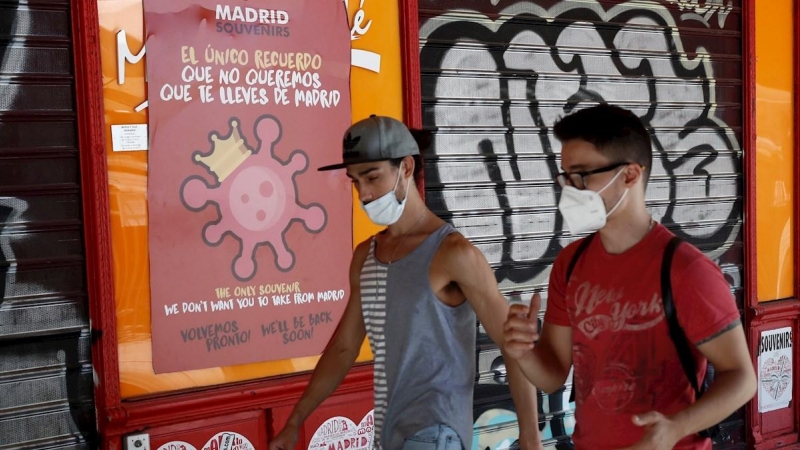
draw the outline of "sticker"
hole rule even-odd
[[[758,395],[759,405],[759,412],[763,413],[788,407],[792,399],[793,358],[792,353],[792,327],[787,327],[779,329],[763,332],[760,341],[758,364],[759,391]]]
[[[255,450],[255,448],[247,438],[240,434],[233,432],[220,432],[214,436],[207,442],[203,448],[203,450]]]
[[[139,151],[148,150],[148,126],[145,124],[127,124],[125,125],[111,125],[112,141],[112,151]]]
[[[362,420],[358,426],[353,421],[346,417],[337,416],[329,419],[320,425],[314,434],[308,446],[308,450],[371,450],[374,434],[374,411],[370,411]]]
[[[174,441],[163,444],[156,450],[197,450],[193,445],[183,441]]]

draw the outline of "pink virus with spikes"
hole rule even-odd
[[[274,116],[266,115],[256,120],[255,135],[259,142],[256,150],[248,146],[241,134],[240,124],[237,118],[230,119],[230,132],[225,138],[214,132],[209,137],[213,147],[209,154],[197,152],[193,155],[195,163],[204,166],[215,179],[215,183],[210,185],[202,177],[194,176],[186,179],[181,188],[181,198],[186,208],[197,213],[211,206],[217,209],[219,218],[205,225],[202,236],[207,245],[218,246],[228,234],[240,243],[240,252],[232,261],[232,273],[238,280],[245,281],[252,279],[257,271],[256,250],[261,246],[269,246],[274,254],[276,267],[283,272],[291,271],[295,263],[295,255],[287,245],[285,233],[294,222],[300,222],[309,233],[318,233],[324,229],[327,219],[325,210],[319,204],[303,205],[298,202],[298,188],[295,177],[308,169],[308,158],[302,150],[295,150],[285,162],[275,157],[274,150],[282,135],[280,122]]]

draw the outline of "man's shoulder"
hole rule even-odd
[[[443,238],[437,252],[437,256],[441,256],[448,260],[464,257],[479,251],[473,243],[459,232],[455,230],[453,230]]]
[[[478,248],[468,239],[459,232],[454,230],[443,237],[434,257],[435,259],[435,264],[438,268],[445,269],[450,272],[464,270],[479,258],[485,258]]]
[[[685,270],[691,268],[691,270],[710,270],[715,271],[720,269],[715,262],[714,262],[697,247],[691,243],[682,239],[680,245],[676,248],[673,260],[673,270]]]
[[[463,251],[470,248],[470,247],[474,247],[474,244],[470,241],[458,231],[453,229],[442,238],[442,242],[440,247],[446,251]]]

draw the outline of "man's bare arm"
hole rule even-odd
[[[732,327],[727,327],[724,332],[701,344],[698,348],[713,366],[715,370],[715,377],[708,390],[701,399],[673,417],[682,431],[683,436],[699,432],[723,420],[751,399],[756,394],[757,382],[741,323],[737,320]]]
[[[490,338],[503,350],[503,323],[508,313],[508,303],[499,291],[494,273],[482,253],[460,235],[451,235],[446,242],[448,253],[446,260],[453,280],[459,287],[471,305]],[[538,403],[536,387],[526,380],[518,365],[504,354],[504,358],[511,394],[516,407],[520,432],[521,449],[542,449],[538,425]]]
[[[339,324],[333,337],[324,351],[303,394],[290,415],[284,428],[275,440],[280,442],[269,448],[288,450],[293,447],[299,427],[315,409],[334,392],[341,383],[357,358],[366,334],[362,313],[360,285],[360,274],[369,246],[368,241],[359,245],[354,253],[350,268],[350,297],[342,319]]]
[[[538,328],[538,315],[541,301],[538,293],[532,297],[530,307],[520,304],[512,305],[503,329],[504,349],[506,354],[518,363],[526,378],[549,394],[562,387],[567,379],[572,362],[572,329],[568,327],[549,324],[545,322],[540,335]]]
[[[633,423],[645,428],[645,433],[641,440],[623,450],[670,450],[680,439],[705,429],[723,420],[748,401],[753,398],[757,388],[755,372],[748,352],[742,327],[737,321],[736,325],[714,338],[697,347],[715,368],[715,379],[703,397],[683,410],[671,416],[666,416],[659,412],[653,411],[634,416]]]

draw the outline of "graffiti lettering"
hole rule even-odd
[[[420,48],[423,125],[435,133],[426,158],[426,202],[476,243],[496,270],[498,281],[503,290],[528,292],[546,284],[554,257],[574,238],[566,234],[556,207],[559,193],[551,179],[559,172],[560,143],[552,136],[552,125],[562,116],[603,101],[632,109],[651,131],[654,152],[647,198],[652,215],[681,237],[702,249],[712,260],[735,259],[727,253],[741,237],[741,150],[737,135],[742,117],[723,106],[739,97],[723,80],[738,75],[729,75],[709,51],[690,33],[684,36],[676,20],[682,12],[701,15],[706,24],[716,14],[722,28],[733,6],[731,0],[640,2],[586,0],[545,2],[533,1],[492,2],[445,11],[436,0],[420,0]],[[516,438],[507,427],[513,420],[513,405],[476,406],[473,449],[507,448]],[[546,447],[569,448],[568,439],[574,425],[569,399],[571,376],[565,389],[540,398],[540,413],[556,416],[539,420]],[[482,350],[477,358],[481,373],[475,397],[500,395],[493,388],[507,382],[491,361],[494,350]],[[656,302],[645,302],[635,311],[618,310],[619,319],[657,309]],[[723,267],[731,283],[741,287],[741,278],[733,266]],[[594,332],[613,323],[610,318],[585,324]]]
[[[688,10],[693,12],[684,13],[681,17],[682,20],[691,20],[698,21],[710,28],[709,22],[715,13],[717,14],[719,28],[724,28],[728,16],[733,9],[733,4],[730,0],[726,6],[724,0],[704,0],[701,5],[701,0],[666,0],[670,3],[678,5],[680,11]]]
[[[437,129],[431,150],[442,160],[428,170],[427,184],[443,188],[428,194],[429,204],[450,216],[454,225],[471,236],[503,236],[502,241],[478,245],[492,264],[502,265],[497,274],[502,287],[511,289],[522,283],[543,283],[550,269],[535,262],[551,260],[572,238],[564,234],[560,216],[554,212],[558,192],[552,187],[530,186],[532,179],[551,179],[557,174],[560,145],[548,131],[560,116],[597,102],[606,101],[626,106],[638,114],[653,132],[654,164],[648,196],[653,214],[682,237],[704,249],[713,260],[729,249],[740,229],[739,180],[726,181],[726,175],[739,172],[740,147],[731,126],[717,116],[716,84],[709,54],[699,47],[691,58],[683,46],[680,31],[666,7],[621,4],[606,9],[598,2],[560,2],[548,10],[527,1],[509,6],[494,19],[481,15],[465,16],[464,12],[446,13],[421,25],[422,59],[425,68],[440,68],[423,86],[423,98],[448,98],[422,107],[427,126]],[[450,184],[483,182],[494,189],[448,189]],[[495,76],[451,76],[454,71],[470,72],[478,68],[493,72]],[[553,232],[549,240],[520,237],[549,228]],[[465,153],[484,164],[447,161]],[[642,26],[659,27],[672,31],[664,33],[640,33]],[[480,108],[467,100],[475,98],[498,100]],[[492,215],[466,214],[477,209],[500,210]],[[469,49],[441,43],[471,41]],[[468,126],[488,131],[480,133],[458,132]],[[665,58],[647,55],[675,53],[677,57]],[[681,107],[677,105],[700,102],[696,107]],[[590,46],[584,54],[573,49]],[[720,196],[732,200],[714,202]],[[547,25],[556,20],[564,26]]]

